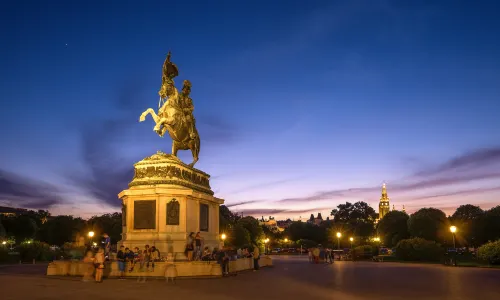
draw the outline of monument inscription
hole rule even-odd
[[[167,225],[179,225],[180,223],[179,219],[180,217],[180,205],[178,201],[174,198],[168,203],[167,204]]]
[[[209,206],[206,204],[200,204],[200,221],[199,225],[200,231],[208,231],[209,227]]]
[[[134,229],[156,229],[156,200],[139,200],[134,202]]]

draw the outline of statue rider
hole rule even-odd
[[[181,107],[182,107],[185,118],[185,120],[188,126],[189,130],[189,134],[191,138],[192,139],[196,138],[195,125],[195,119],[193,115],[194,106],[192,100],[193,99],[189,97],[191,90],[191,82],[188,80],[184,80],[181,95]]]

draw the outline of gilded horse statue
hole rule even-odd
[[[167,130],[172,140],[172,155],[177,156],[177,150],[191,150],[193,158],[193,162],[188,165],[192,167],[198,161],[200,148],[200,138],[195,125],[195,120],[192,114],[193,106],[189,97],[190,89],[191,85],[189,81],[184,81],[184,85],[182,93],[178,92],[173,83],[173,79],[178,73],[177,68],[170,60],[170,51],[163,67],[162,85],[159,92],[160,98],[158,113],[153,109],[149,108],[141,114],[139,121],[143,122],[149,113],[155,122],[154,131],[162,138]]]

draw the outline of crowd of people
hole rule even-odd
[[[221,267],[223,276],[229,276],[229,261],[241,258],[253,258],[254,262],[254,271],[259,270],[259,264],[260,254],[257,246],[234,249],[225,247],[210,249],[206,245],[202,250],[203,241],[199,231],[197,234],[191,233],[188,237],[185,249],[185,254],[188,261],[216,261]],[[145,272],[154,272],[155,266],[155,262],[165,261],[165,258],[161,256],[160,251],[154,246],[145,245],[144,250],[137,247],[131,249],[122,245],[121,244],[115,256],[120,274],[120,279],[124,279],[126,272],[132,272],[137,269],[138,279],[139,282],[146,282],[146,277]],[[91,281],[93,273],[95,282],[101,283],[105,266],[105,261],[112,259],[111,254],[111,245],[108,234],[104,234],[104,238],[103,245],[95,249],[88,247],[84,258],[87,267],[83,279],[85,281]]]
[[[317,246],[319,247],[316,247],[308,249],[308,252],[309,262],[314,263],[318,263],[322,262],[327,263],[334,263],[334,254],[332,249],[330,248],[326,248],[321,245]]]

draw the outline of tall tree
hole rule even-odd
[[[409,217],[406,213],[399,211],[394,210],[387,213],[378,223],[377,228],[378,233],[382,239],[385,246],[390,247],[394,247],[400,240],[405,239],[409,237],[408,229],[408,225],[407,225]]]
[[[232,245],[238,247],[242,247],[250,244],[251,242],[251,237],[249,231],[241,224],[237,224],[232,228],[230,238],[229,240]]]
[[[47,222],[43,225],[38,234],[38,238],[42,241],[47,243],[51,245],[56,245],[61,246],[65,243],[74,241],[77,233],[84,232],[85,225],[85,221],[80,218],[75,218],[71,216],[55,216],[47,220]]]
[[[446,240],[449,235],[448,232],[449,228],[448,223],[446,216],[444,212],[438,209],[432,208],[422,208],[410,216],[408,223],[408,228],[409,232],[412,237],[418,237],[433,241],[442,242]]]
[[[372,235],[374,231],[374,226],[377,215],[374,209],[365,202],[360,201],[353,204],[349,202],[342,204],[338,205],[337,208],[332,210],[331,214],[334,218],[334,224],[338,224],[335,226],[341,226],[346,231],[350,231],[350,233],[356,236],[364,237],[368,237]]]
[[[241,217],[237,214],[234,213],[230,211],[228,207],[224,205],[220,205],[219,208],[219,229],[221,232],[225,232],[229,231],[232,227],[234,227],[236,223]]]
[[[252,243],[259,244],[263,238],[264,237],[263,232],[263,230],[258,221],[258,220],[250,216],[249,216],[241,218],[237,221],[236,225],[239,225],[243,227],[249,232],[251,241]]]
[[[25,213],[20,215],[3,217],[2,222],[6,232],[6,236],[13,236],[17,241],[21,242],[27,239],[33,239],[37,232],[38,228],[35,220]]]
[[[116,243],[121,240],[122,226],[122,213],[113,213],[111,214],[105,214],[98,216],[94,216],[87,221],[88,227],[93,230],[97,234],[96,239],[103,234],[106,233],[110,236],[112,243]]]
[[[468,245],[477,246],[482,234],[481,221],[485,213],[480,207],[468,204],[459,206],[451,217],[450,220],[453,225],[457,226],[458,230],[457,235],[457,242],[460,244],[464,244]]]
[[[494,241],[500,239],[500,205],[487,210],[477,223],[480,229],[481,235],[479,239],[479,243],[485,243],[489,241]]]

